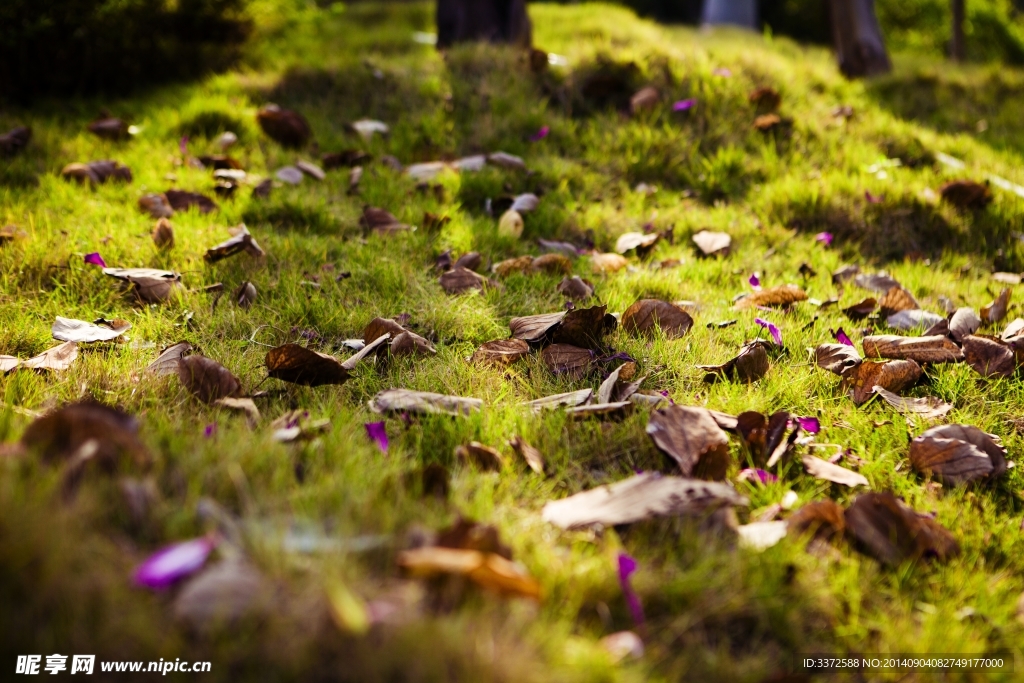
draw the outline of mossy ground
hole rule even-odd
[[[29,123],[35,138],[23,155],[0,164],[0,222],[18,224],[29,236],[0,249],[0,353],[28,357],[48,348],[53,317],[128,319],[133,343],[85,353],[59,377],[19,371],[0,377],[0,441],[17,440],[33,412],[88,397],[140,415],[144,440],[158,457],[150,472],[161,498],[143,525],[131,523],[115,479],[90,476],[73,502],[60,502],[58,472],[24,457],[0,462],[0,618],[5,668],[21,653],[94,653],[107,660],[209,659],[212,680],[760,680],[808,652],[980,652],[1010,648],[1024,671],[1024,627],[1014,615],[1024,584],[1024,480],[1018,467],[992,485],[967,489],[930,487],[907,466],[907,438],[922,431],[877,402],[858,409],[805,354],[841,325],[858,330],[836,310],[804,305],[774,315],[789,352],[755,385],[705,384],[695,365],[722,362],[759,331],[752,312],[733,312],[730,303],[754,270],[766,286],[796,281],[822,301],[837,293],[828,274],[844,262],[888,270],[933,311],[941,296],[978,309],[999,294],[990,270],[1024,270],[1024,200],[998,189],[988,210],[966,214],[921,198],[947,180],[993,173],[1024,184],[1021,71],[925,64],[898,57],[895,75],[869,84],[843,81],[826,51],[756,36],[659,27],[609,5],[531,6],[537,46],[566,56],[572,68],[534,77],[521,53],[491,46],[462,46],[444,57],[412,40],[412,32],[433,30],[429,4],[378,4],[261,14],[262,38],[242,69],[195,84],[164,87],[132,99],[57,101],[0,113],[0,129]],[[793,538],[757,555],[678,522],[643,523],[620,533],[564,533],[540,521],[542,503],[643,470],[673,470],[646,435],[644,410],[618,422],[569,422],[560,413],[531,414],[519,402],[600,382],[554,378],[535,357],[505,371],[471,366],[465,360],[480,343],[506,336],[510,317],[562,309],[555,275],[514,275],[483,295],[446,296],[432,267],[436,253],[477,250],[493,261],[537,250],[535,240],[591,237],[602,251],[645,223],[674,228],[675,244],[660,243],[649,262],[677,258],[681,266],[662,271],[634,258],[628,272],[594,276],[582,257],[575,272],[594,281],[600,301],[619,312],[640,297],[698,301],[697,325],[684,340],[643,342],[616,331],[611,344],[637,358],[648,388],[667,390],[676,402],[733,412],[786,410],[822,419],[820,440],[851,449],[874,490],[892,490],[951,529],[964,551],[948,564],[910,564],[889,570],[843,544],[832,557],[812,556]],[[255,109],[269,100],[305,113],[322,152],[358,147],[408,163],[499,150],[522,155],[533,173],[494,169],[441,177],[443,196],[419,193],[408,178],[374,161],[352,197],[343,170],[257,201],[243,191],[213,215],[177,214],[175,250],[160,254],[148,237],[153,222],[136,209],[138,195],[171,186],[210,192],[210,173],[174,165],[183,133],[193,153],[212,151],[212,138],[227,128],[241,137],[233,152],[251,173],[268,174],[299,157],[265,138],[254,125]],[[204,532],[197,505],[205,497],[264,529],[301,519],[336,539],[379,533],[391,540],[379,553],[288,554],[257,530],[247,536],[250,557],[277,587],[277,607],[270,616],[200,639],[172,624],[169,597],[131,587],[131,569],[157,546]],[[398,579],[393,556],[412,528],[441,528],[460,514],[497,525],[515,555],[544,586],[542,604],[475,595],[457,609],[353,638],[337,631],[324,608],[323,588],[340,579],[365,599],[390,589]],[[436,357],[361,368],[344,387],[302,388],[263,379],[266,348],[315,331],[314,348],[344,356],[339,340],[358,336],[370,318],[402,314],[438,347]],[[231,369],[248,388],[274,389],[254,430],[241,417],[200,405],[173,380],[154,381],[139,374],[160,347],[184,339]],[[1019,379],[985,380],[963,364],[932,367],[913,395],[935,395],[955,405],[949,418],[998,434],[1019,461],[1024,386]],[[393,386],[483,398],[486,410],[466,419],[387,420],[391,449],[383,456],[363,431],[369,397]],[[635,118],[587,106],[576,97],[579,76],[601,59],[636,63],[635,85],[656,84],[666,102],[695,97],[696,107],[681,115],[665,105]],[[81,255],[94,250],[112,265],[172,268],[184,274],[189,293],[167,305],[137,306]],[[632,626],[613,565],[620,548],[639,558],[636,584],[647,614],[647,655],[638,662],[613,665],[598,638]],[[471,439],[498,446],[517,432],[544,453],[551,471],[542,479],[517,462],[498,475],[461,466],[452,448]],[[772,486],[740,485],[754,515],[793,489],[802,500],[851,500],[852,492],[815,480],[791,463]],[[364,204],[387,208],[408,223],[421,224],[424,210],[452,217],[442,230],[364,239],[356,222]],[[503,237],[483,208],[486,198],[526,191],[543,195],[520,240]],[[332,429],[313,446],[286,446],[272,441],[268,422],[293,407],[330,420]],[[64,163],[111,157],[132,167],[134,183],[88,189],[59,179]],[[201,255],[243,220],[270,256],[261,267],[243,255],[209,266]],[[762,84],[779,89],[789,128],[769,136],[755,130],[747,92]],[[98,140],[83,129],[102,106],[142,127],[139,136],[123,145]],[[704,228],[730,232],[735,252],[721,261],[697,258],[688,237]],[[452,469],[449,501],[420,497],[414,473],[433,461]],[[232,289],[245,279],[255,283],[260,297],[248,311],[199,291],[217,281]],[[363,116],[389,122],[391,137],[364,144],[343,127]],[[964,159],[969,169],[955,175],[933,161],[936,150]],[[903,159],[882,178],[864,169],[886,158]],[[856,110],[845,124],[831,116],[839,104]],[[837,235],[831,249],[813,241],[823,229]],[[819,273],[804,282],[797,268],[806,261]],[[659,187],[652,197],[633,190],[640,181]],[[539,143],[528,138],[544,124],[552,133]],[[705,326],[731,317],[740,322],[723,330]],[[866,294],[847,287],[842,307]]]

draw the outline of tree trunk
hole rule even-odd
[[[965,11],[965,0],[952,0],[952,37],[950,49],[951,56],[954,61],[961,62],[965,61],[966,57],[966,48],[964,31]]]
[[[438,48],[446,48],[458,42],[475,41],[485,41],[497,43],[511,43],[527,46],[531,45],[531,26],[526,10],[526,0],[437,0],[436,15],[438,39],[437,44]]]
[[[706,0],[703,12],[702,25],[717,25],[726,24],[735,25],[751,29],[757,29],[758,5],[757,0]]]
[[[830,11],[833,34],[840,70],[848,78],[871,76],[890,72],[892,67],[886,49],[874,8],[874,0],[830,0]]]

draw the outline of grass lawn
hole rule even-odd
[[[992,271],[1024,272],[1024,199],[996,187],[987,209],[962,212],[934,196],[946,181],[996,176],[1024,185],[1024,72],[983,66],[959,67],[899,57],[894,75],[869,83],[844,81],[826,50],[739,33],[659,27],[609,5],[531,5],[536,45],[568,60],[535,75],[521,52],[488,46],[463,46],[444,56],[413,40],[414,31],[433,31],[431,4],[378,3],[283,13],[264,5],[259,40],[239,69],[198,83],[163,87],[125,100],[74,99],[0,110],[0,131],[30,124],[33,142],[17,157],[0,160],[0,225],[16,225],[25,235],[0,245],[0,354],[26,359],[51,347],[54,318],[123,319],[133,324],[123,344],[81,344],[77,360],[64,372],[17,370],[0,376],[0,637],[4,668],[25,654],[96,654],[98,660],[199,660],[213,663],[201,680],[504,681],[760,681],[793,668],[802,653],[1011,653],[1024,672],[1024,477],[1019,466],[992,482],[941,486],[911,469],[907,443],[931,425],[873,400],[858,408],[809,352],[843,326],[858,347],[864,334],[888,332],[884,319],[852,322],[841,310],[874,293],[832,283],[831,273],[846,263],[891,274],[929,311],[944,313],[942,298],[979,311],[1001,292]],[[619,236],[648,224],[675,235],[615,273],[594,273],[589,254],[572,260],[572,272],[593,282],[597,302],[618,314],[642,297],[693,302],[694,328],[679,340],[611,332],[602,353],[624,352],[635,360],[643,391],[664,391],[678,405],[818,417],[817,442],[849,449],[840,464],[864,474],[872,491],[891,491],[950,530],[962,549],[953,559],[884,566],[846,541],[812,553],[793,535],[760,553],[738,546],[732,531],[683,517],[565,532],[540,517],[544,503],[645,471],[679,472],[645,433],[651,409],[639,406],[621,420],[571,420],[560,409],[534,414],[524,401],[601,384],[601,368],[580,379],[551,373],[537,352],[503,369],[466,362],[482,343],[508,337],[511,317],[566,310],[557,274],[511,274],[483,292],[449,296],[438,284],[437,255],[479,251],[485,263],[542,252],[537,239],[568,241],[611,253]],[[213,213],[176,212],[173,248],[158,251],[150,235],[155,221],[137,208],[140,195],[177,188],[214,196],[212,172],[183,164],[178,140],[187,134],[189,155],[210,154],[225,129],[240,139],[229,151],[253,177],[270,178],[281,166],[354,147],[373,155],[354,194],[345,168],[255,198],[245,185]],[[87,398],[137,415],[151,463],[87,468],[73,496],[66,493],[67,470],[13,446],[39,414]],[[395,560],[462,516],[496,526],[514,559],[540,583],[540,602],[405,578]],[[243,558],[256,577],[227,579],[213,594],[241,594],[246,616],[198,630],[180,617],[182,586],[157,592],[132,585],[133,570],[157,548],[214,531],[222,538],[207,567]],[[291,341],[343,359],[377,316],[396,317],[435,345],[436,355],[363,361],[344,385],[310,388],[266,378],[268,349]],[[965,363],[930,365],[907,396],[934,396],[954,405],[945,422],[974,425],[1001,438],[1011,460],[1021,459],[1024,389],[1018,377],[986,380]],[[255,399],[261,419],[201,403],[177,380],[143,373],[163,348],[180,340],[227,367]],[[736,480],[748,457],[734,436],[727,478],[750,503],[736,510],[741,524],[759,518],[793,490],[800,505],[829,498],[845,506],[864,491],[822,481],[804,472],[799,451],[772,470],[779,480],[765,485]],[[758,315],[779,326],[785,346],[759,381],[706,383],[698,366],[726,362],[746,340],[769,335],[753,321]],[[379,417],[367,401],[390,387],[482,398],[484,409],[469,416]],[[162,304],[141,304],[82,256],[94,251],[110,266],[169,269],[183,274],[181,294]],[[621,65],[632,91],[654,84],[662,103],[633,117],[593,103],[583,84],[601,64]],[[406,164],[500,151],[522,156],[529,171],[494,167],[439,175],[427,189],[381,161],[388,154]],[[639,562],[632,581],[645,612],[643,657],[614,662],[600,638],[635,626],[616,571],[620,551]],[[272,141],[256,126],[256,110],[270,101],[305,114],[316,141],[297,153]],[[804,300],[787,312],[733,309],[755,271],[764,287],[796,283],[826,308]],[[541,197],[520,238],[501,234],[486,201],[528,191]],[[65,164],[111,158],[131,168],[133,181],[89,187],[60,178]],[[331,425],[313,441],[275,442],[273,420],[294,409]],[[202,255],[242,222],[267,253],[207,263]],[[781,125],[767,134],[756,129],[748,93],[762,85],[779,90]],[[104,108],[140,128],[129,142],[103,141],[84,128]],[[417,231],[366,235],[358,222],[365,204],[386,209]],[[498,448],[506,459],[500,473],[460,462],[453,450],[473,440]],[[730,233],[734,249],[725,258],[701,258],[690,237],[704,229]],[[505,443],[517,434],[541,451],[548,471],[538,476]],[[364,140],[345,128],[362,117],[385,121],[391,135]],[[448,497],[424,496],[423,471],[447,473]],[[362,424],[385,419],[390,445],[385,455]],[[830,680],[934,680],[890,671]],[[1021,311],[1019,286],[1007,316],[981,332],[997,335]],[[259,292],[250,309],[231,300],[244,280]],[[1021,680],[1005,674],[951,674],[938,680]],[[959,172],[935,160],[937,152],[965,161]],[[451,220],[437,229],[424,222],[425,211]],[[693,98],[691,110],[674,113],[672,102]],[[853,107],[849,119],[832,115],[841,104]],[[205,287],[223,282],[220,301]],[[361,633],[360,614],[376,622]]]

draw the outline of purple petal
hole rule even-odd
[[[203,537],[167,546],[152,555],[136,569],[133,581],[138,585],[158,590],[166,588],[176,581],[193,573],[201,568],[216,545],[214,539]]]
[[[644,622],[644,615],[641,602],[639,598],[633,589],[630,580],[631,575],[636,571],[638,566],[636,560],[627,554],[621,552],[618,556],[618,570],[620,585],[634,620],[635,624],[639,625]]]
[[[713,70],[712,74],[716,76],[723,77],[727,78],[732,76],[732,73],[730,69],[724,67],[720,67]]]
[[[822,243],[826,246],[831,246],[833,241],[834,237],[831,233],[827,232],[819,232],[815,237],[815,241]]]
[[[382,452],[386,453],[388,449],[389,443],[384,421],[372,423],[365,423],[364,425],[367,435],[371,440],[375,441]]]
[[[762,484],[768,484],[778,481],[778,477],[771,473],[761,469],[744,468],[738,474],[737,479],[740,481],[758,481]]]
[[[529,139],[533,142],[541,140],[548,136],[550,132],[550,126],[544,125],[533,135]]]
[[[761,288],[760,280],[757,273],[753,273],[747,281],[754,290],[760,290]]]
[[[188,156],[188,151],[187,147],[189,139],[188,136],[182,136],[179,141],[179,149],[182,156]]]
[[[217,423],[215,422],[209,424],[205,426],[204,431],[204,435],[207,439],[211,437],[216,433],[217,427]]]
[[[795,419],[801,429],[810,434],[816,434],[820,432],[820,424],[818,418],[812,417],[796,417]]]
[[[100,266],[102,268],[106,268],[107,265],[101,256],[98,252],[95,252],[84,255],[84,263]]]
[[[872,204],[878,204],[882,203],[884,199],[884,195],[873,195],[870,191],[865,190],[865,197],[868,202]]]
[[[777,346],[783,346],[781,331],[776,325],[766,320],[759,318],[755,318],[755,323],[768,330],[774,341]]]
[[[838,342],[845,345],[853,347],[855,345],[842,328],[839,328],[835,333],[835,337]]]
[[[689,110],[696,105],[696,99],[688,99],[675,102],[673,106],[673,111],[680,112]]]

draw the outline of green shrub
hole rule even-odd
[[[246,0],[3,0],[0,4],[0,93],[15,100],[26,100],[42,95],[59,95],[100,92],[119,93],[161,81],[188,78],[229,65],[252,28],[245,11]]]

